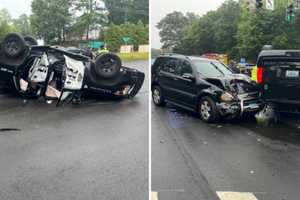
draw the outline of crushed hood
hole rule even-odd
[[[241,94],[258,91],[258,87],[255,82],[254,82],[247,76],[243,74],[232,74],[230,75],[215,77],[206,78],[206,82],[207,81],[212,84],[223,90],[229,91],[236,94]]]

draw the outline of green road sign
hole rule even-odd
[[[79,48],[86,48],[88,47],[98,49],[102,46],[106,45],[105,44],[103,41],[95,40],[91,41],[83,41],[79,43]]]
[[[96,41],[90,41],[89,43],[89,47],[98,49],[105,44],[103,43],[105,42],[94,40]]]
[[[130,40],[132,38],[129,37],[123,37],[122,39],[126,45]]]
[[[287,21],[290,22],[292,22],[294,19],[294,15],[288,15],[287,17]]]

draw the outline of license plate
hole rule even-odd
[[[289,78],[295,78],[299,77],[299,71],[291,70],[287,70],[286,73],[286,77]]]

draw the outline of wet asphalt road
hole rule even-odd
[[[5,96],[0,96],[0,200],[39,200],[43,199],[56,200],[93,200],[97,199],[110,200],[138,200],[147,199],[148,195],[148,85],[146,80],[141,92],[132,100],[113,101],[105,99],[91,102],[78,106],[67,105],[59,108],[32,100],[24,104],[21,99]],[[130,63],[125,63],[125,66],[135,66],[144,72],[148,72],[148,61],[138,61]],[[10,131],[4,129],[18,129]]]
[[[282,118],[282,123],[266,128],[257,126],[254,120],[246,119],[232,123],[205,124],[194,114],[169,105],[163,108],[152,106],[152,191],[158,192],[158,200],[213,200],[218,199],[216,191],[247,192],[254,194],[258,200],[300,200],[300,129],[300,116],[294,116],[290,118]]]

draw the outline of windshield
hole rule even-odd
[[[196,67],[197,72],[206,77],[210,77],[223,76],[232,74],[232,71],[223,64],[217,61],[211,61],[199,60],[195,59],[194,61],[193,59],[193,63]]]

